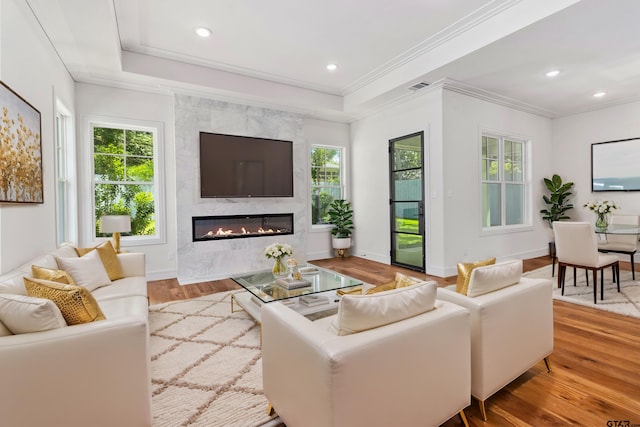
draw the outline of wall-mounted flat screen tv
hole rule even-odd
[[[615,191],[640,191],[640,138],[633,138],[628,139],[595,143],[591,144],[591,164],[592,192]]]
[[[200,174],[201,198],[235,198],[258,197],[293,197],[293,141],[279,140],[212,133],[200,132]]]

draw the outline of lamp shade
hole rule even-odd
[[[130,232],[131,230],[131,220],[130,216],[126,215],[107,215],[100,218],[100,225],[99,230],[101,233]]]

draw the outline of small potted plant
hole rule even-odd
[[[332,247],[337,250],[339,256],[343,256],[346,254],[346,250],[351,246],[351,236],[353,228],[353,211],[351,205],[351,203],[343,199],[335,199],[330,205],[328,212],[328,223],[334,225],[334,227],[331,231],[332,237]]]
[[[542,196],[544,202],[548,208],[540,210],[542,217],[548,224],[551,229],[553,221],[567,220],[571,218],[565,213],[574,207],[568,198],[572,195],[571,190],[574,184],[573,182],[563,182],[559,175],[554,174],[551,179],[544,177],[544,183],[550,194]],[[550,255],[555,259],[555,244],[552,237],[549,243]]]

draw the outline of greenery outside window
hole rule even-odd
[[[516,227],[526,225],[529,217],[527,198],[528,189],[527,170],[527,145],[526,141],[510,137],[485,133],[482,137],[481,171],[482,175],[482,227],[487,229]]]
[[[343,159],[343,149],[338,147],[316,146],[312,146],[310,154],[311,160],[311,199],[312,225],[329,224],[328,210],[333,200],[344,198]]]
[[[159,203],[158,132],[157,128],[96,123],[91,123],[91,132],[93,143],[93,190],[94,206],[93,227],[96,237],[110,237],[99,233],[100,218],[105,215],[129,215],[131,219],[131,232],[122,236],[134,236],[132,240],[156,240],[159,236]]]

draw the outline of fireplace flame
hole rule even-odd
[[[221,227],[214,232],[213,230],[208,231],[205,235],[206,237],[223,236],[241,235],[258,234],[265,234],[280,233],[283,232],[279,229],[275,230],[271,228],[265,230],[260,226],[256,232],[253,232],[245,228],[247,227],[241,227],[241,232],[235,232],[231,229],[224,229]]]

